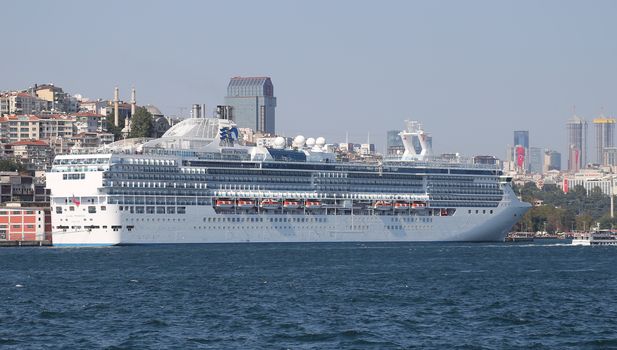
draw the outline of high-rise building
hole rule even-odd
[[[615,146],[614,140],[615,136],[615,127],[616,119],[612,118],[607,118],[601,117],[593,119],[593,123],[595,127],[596,137],[596,163],[603,165],[608,165],[612,162],[608,159],[605,159],[605,148],[611,148]]]
[[[514,146],[522,146],[526,149],[529,149],[529,131],[524,130],[520,130],[518,131],[514,131]]]
[[[513,157],[518,171],[523,173],[529,170],[529,131],[523,130],[514,131],[514,144],[513,150],[514,152]]]
[[[572,172],[576,172],[587,164],[587,122],[574,114],[568,121],[566,125],[567,126],[568,140],[568,171]]]
[[[530,147],[529,150],[529,172],[539,174],[543,172],[544,154],[544,149],[536,147]]]
[[[273,85],[269,77],[233,77],[229,82],[225,99],[225,105],[230,106],[231,118],[240,128],[250,128],[258,132],[275,133],[275,115],[276,99],[273,94]]]
[[[387,131],[386,154],[391,155],[403,154],[405,149],[401,138],[399,134],[402,131],[398,130],[391,130]]]
[[[544,157],[543,172],[545,173],[551,170],[561,170],[561,155],[559,152],[552,150],[546,150],[544,153]]]

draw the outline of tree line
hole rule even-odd
[[[587,192],[583,186],[576,186],[565,193],[555,185],[546,185],[540,190],[535,184],[530,182],[521,187],[513,186],[516,193],[521,196],[523,201],[539,205],[534,205],[515,226],[513,230],[530,232],[545,231],[549,233],[587,230],[599,223],[602,228],[617,228],[617,220],[610,217],[610,197],[606,195],[597,187]]]

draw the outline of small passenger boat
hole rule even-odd
[[[587,232],[575,233],[571,243],[572,245],[591,246],[617,246],[617,236],[612,232],[608,230],[595,230],[597,231]]]

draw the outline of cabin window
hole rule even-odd
[[[88,206],[88,213],[96,213],[96,207],[94,206]]]
[[[61,214],[62,212],[62,207],[58,206],[56,208],[56,212],[57,214]]]

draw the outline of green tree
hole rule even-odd
[[[130,121],[131,130],[128,137],[133,138],[150,137],[152,133],[152,125],[153,121],[151,113],[147,111],[144,107],[137,107],[135,114],[131,118],[131,123]]]
[[[21,162],[11,159],[0,159],[0,171],[14,171],[21,172],[25,171],[25,168]]]
[[[115,126],[115,119],[113,111],[112,112],[107,114],[106,117],[106,124],[107,124],[106,128],[107,132],[112,133],[114,136],[114,140],[120,140],[122,137],[122,130],[125,126],[125,122],[124,118],[120,117],[119,120],[119,126]]]

